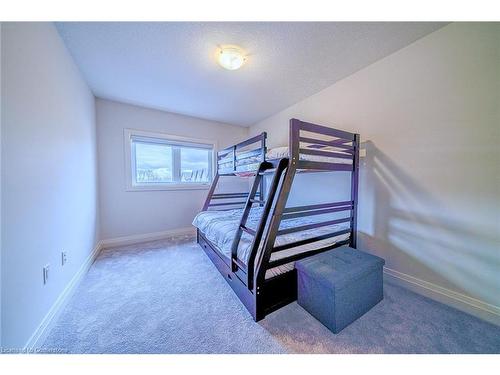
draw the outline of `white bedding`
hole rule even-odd
[[[324,162],[342,164],[351,164],[353,160],[349,159],[304,154],[300,154],[300,160]],[[260,163],[260,156],[256,156],[243,159],[244,160],[237,161],[236,165],[239,172],[252,171],[256,170]],[[289,157],[289,150],[288,146],[271,148],[266,154],[266,160],[271,160]],[[222,170],[227,168],[232,169],[232,157],[228,157],[220,161],[219,168]],[[328,151],[328,148],[323,149]]]
[[[241,209],[224,211],[208,211],[200,212],[193,221],[193,225],[199,229],[210,242],[216,246],[219,251],[227,257],[231,256],[231,247],[234,236],[239,224],[242,213]],[[300,240],[338,231],[349,228],[349,223],[340,223],[342,224],[331,225],[309,230],[278,236],[275,243],[276,246]],[[273,254],[271,260],[279,259],[286,256],[331,245],[349,238],[349,234],[344,234],[339,236],[330,238]],[[318,215],[308,217],[285,220],[281,222],[280,229],[296,227],[317,222],[321,222],[338,218],[338,216],[326,215]],[[246,264],[248,260],[251,245],[253,237],[244,232],[238,247],[238,258]],[[247,223],[247,227],[255,230],[257,226],[261,216],[263,208],[257,207],[251,210]],[[294,261],[293,262],[268,270],[266,274],[266,279],[291,270],[294,266]]]
[[[322,156],[303,154],[299,155],[300,160],[324,162],[343,164],[352,164],[352,159],[330,157],[328,156]],[[268,151],[266,155],[266,160],[281,159],[279,158],[289,157],[289,146],[284,146],[280,147],[273,148]],[[323,151],[336,151],[329,148],[330,147],[326,147],[320,150]]]

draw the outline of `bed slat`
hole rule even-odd
[[[274,247],[272,253],[277,253],[281,251],[287,250],[291,248],[305,245],[311,243],[327,239],[333,237],[334,237],[351,232],[349,228],[345,230],[340,231],[324,234],[319,236],[308,238],[294,242]]]
[[[245,274],[247,273],[246,270],[246,266],[239,258],[235,258],[232,260],[236,263],[240,270],[242,270]]]
[[[300,123],[300,130],[314,133],[318,133],[322,135],[326,135],[335,137],[343,139],[349,141],[354,141],[355,135],[352,133],[338,129],[331,128],[326,126],[322,126],[311,123],[298,120]]]
[[[314,255],[325,251],[333,247],[329,246],[325,248],[316,249],[307,251],[289,256],[270,261],[268,264],[268,269],[269,269],[283,265],[292,262]],[[346,240],[335,244],[337,248],[340,244],[346,244],[349,242]],[[339,235],[345,234],[350,232],[350,230],[343,231],[338,231]]]
[[[297,163],[297,169],[312,169],[324,171],[353,171],[353,165],[351,164],[329,163],[325,162],[309,161],[305,160],[298,160]]]
[[[219,199],[238,198],[246,198],[248,195],[248,193],[244,192],[240,193],[226,193],[214,194],[212,195],[212,199]]]
[[[345,152],[355,153],[354,152],[354,148],[350,145],[346,145],[346,143],[352,143],[352,141],[348,140],[341,139],[329,140],[317,139],[306,137],[299,137],[299,141],[305,143],[316,145],[322,145],[326,147],[329,146],[343,149],[347,150]]]
[[[256,156],[261,156],[262,154],[262,148],[258,148],[250,151],[243,152],[239,154],[237,154],[237,157],[236,157],[238,161],[244,160],[251,157]]]
[[[348,205],[350,206],[336,207],[324,209],[308,211],[304,211],[292,213],[284,213],[282,216],[282,220],[311,216],[318,215],[326,214],[330,213],[339,212],[350,210],[352,210],[353,205]]]
[[[296,212],[303,211],[308,211],[325,208],[342,206],[351,205],[353,204],[353,201],[344,201],[340,202],[336,202],[320,204],[313,205],[301,206],[289,207],[285,208],[284,213]]]
[[[240,226],[243,231],[251,235],[251,236],[255,236],[255,232],[256,233],[254,230],[243,225]]]
[[[332,152],[319,150],[311,149],[299,149],[299,154],[313,155],[318,156],[330,157],[335,158],[340,158],[353,160],[353,156],[336,152]]]
[[[212,203],[207,206],[211,207],[220,206],[235,205],[244,204],[247,202],[243,201],[239,201],[241,202],[232,202],[216,203],[212,204]]]
[[[351,221],[351,217],[347,217],[347,218],[338,219],[310,224],[297,227],[288,228],[277,231],[277,235],[283,235],[297,232],[312,229],[323,227],[325,226],[337,224]]]

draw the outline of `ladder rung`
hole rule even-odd
[[[240,228],[247,233],[253,236],[255,236],[255,231],[243,225],[240,225]]]
[[[234,258],[232,259],[235,264],[237,264],[237,265],[241,270],[245,271],[246,269],[246,264],[243,263],[240,259]]]
[[[250,202],[255,203],[264,204],[265,202],[264,200],[254,199],[250,199]]]

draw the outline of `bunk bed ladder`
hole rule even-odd
[[[255,237],[256,232],[246,226],[248,217],[251,209],[254,203],[261,205],[265,203],[264,198],[264,192],[260,191],[259,199],[256,199],[257,191],[262,188],[264,176],[263,172],[268,169],[272,168],[272,164],[265,162],[261,162],[257,171],[253,184],[246,201],[240,223],[232,243],[231,254],[231,268],[233,273],[238,269],[237,250],[243,232]]]
[[[241,262],[237,257],[237,250],[243,231],[253,237],[253,239],[247,265],[243,265],[247,276],[246,286],[249,290],[253,290],[254,280],[254,271],[255,261],[258,250],[268,219],[273,203],[277,189],[284,171],[288,168],[289,158],[282,158],[276,163],[264,162],[260,165],[251,189],[248,196],[238,229],[233,240],[231,251],[232,259],[232,272],[236,272],[238,268],[242,266]],[[246,226],[252,205],[256,203],[263,207],[263,211],[256,229],[254,230]],[[261,189],[259,199],[255,199],[258,190],[263,188],[264,172],[270,169],[274,169],[274,173],[268,194],[266,195]],[[265,200],[262,198],[266,196]]]
[[[267,195],[264,208],[252,243],[247,266],[247,286],[249,290],[252,290],[254,285],[254,273],[255,261],[259,247],[268,219],[275,197],[277,189],[284,171],[287,169],[289,162],[289,158],[283,158],[274,166],[275,170],[268,194]]]

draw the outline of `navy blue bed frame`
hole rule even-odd
[[[347,244],[356,249],[357,212],[359,169],[359,158],[360,136],[356,134],[291,118],[289,133],[289,157],[266,161],[266,132],[220,151],[217,155],[217,170],[202,210],[236,208],[243,208],[240,225],[233,241],[231,259],[224,255],[198,229],[197,241],[251,314],[255,321],[263,319],[266,315],[297,299],[297,277],[295,269],[266,279],[266,272],[270,269]],[[351,195],[348,201],[326,203],[313,205],[290,207],[286,205],[295,175],[299,172],[319,172],[346,171],[351,172]],[[249,192],[227,193],[216,194],[215,191],[221,177],[239,175],[241,171],[248,174],[248,167],[244,162],[251,159],[255,166],[255,178]],[[320,235],[279,246],[275,246],[276,237],[285,234],[327,226],[339,223],[349,223],[349,229]],[[293,218],[324,214],[347,211],[349,217],[279,230],[281,221]],[[333,245],[272,260],[270,255],[286,250],[341,235],[349,232],[349,238]],[[249,258],[246,263],[239,259],[237,253],[238,245],[243,232],[252,236],[253,240]],[[264,208],[257,228],[253,229],[246,226],[250,210],[255,204]],[[348,159],[347,163],[302,160],[299,155],[311,155],[333,158]],[[264,187],[265,175],[272,175],[271,181],[266,194]]]

